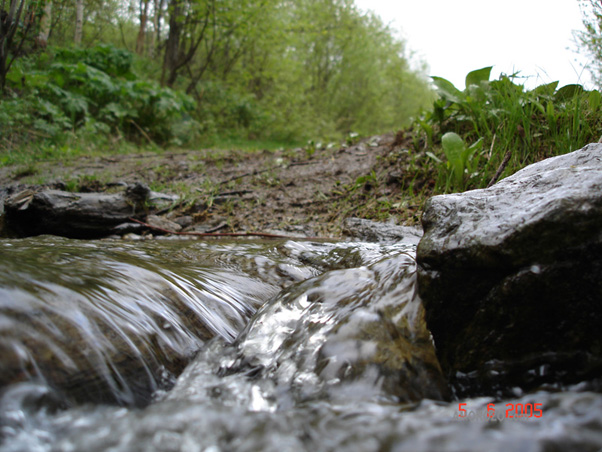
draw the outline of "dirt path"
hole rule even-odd
[[[35,169],[0,167],[0,185],[11,192],[24,187],[41,185],[76,191],[106,191],[123,189],[125,185],[137,182],[148,184],[153,190],[179,195],[183,201],[162,215],[181,224],[186,231],[254,232],[274,232],[310,236],[341,237],[343,219],[350,217],[368,218],[380,221],[392,220],[399,224],[417,224],[423,196],[411,197],[406,188],[410,177],[416,183],[415,175],[408,174],[406,143],[396,143],[392,134],[362,140],[351,146],[314,150],[300,149],[272,152],[213,151],[209,150],[86,157],[67,162],[36,162]]]

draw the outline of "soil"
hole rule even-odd
[[[364,139],[354,144],[337,148],[301,149],[274,151],[223,151],[207,150],[84,157],[63,163],[57,161],[39,162],[32,168],[23,169],[7,167],[0,168],[0,185],[9,193],[22,189],[42,186],[84,192],[102,192],[121,189],[137,181],[146,184],[156,191],[179,195],[181,200],[159,214],[184,226],[184,231],[211,232],[258,232],[339,238],[344,235],[344,220],[350,216],[407,225],[417,225],[425,193],[434,182],[427,177],[421,180],[408,172],[408,143],[403,136],[389,134]],[[423,187],[422,196],[409,196],[407,188],[411,181],[413,187]]]

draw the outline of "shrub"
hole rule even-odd
[[[37,59],[21,60],[9,74],[8,81],[11,94],[0,104],[0,118],[9,118],[1,126],[4,137],[12,137],[12,141],[22,139],[31,134],[31,129],[41,132],[41,137],[55,139],[64,131],[78,131],[83,128],[108,131],[135,142],[150,141],[160,145],[183,139],[175,133],[183,130],[181,123],[188,121],[193,129],[196,125],[187,113],[193,110],[193,102],[191,98],[179,92],[159,86],[156,82],[138,80],[132,70],[132,56],[129,52],[106,45],[98,45],[89,49],[68,49],[58,48]]]

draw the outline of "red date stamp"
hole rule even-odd
[[[466,401],[458,404],[458,412],[453,415],[454,419],[462,421],[464,420],[479,421],[500,421],[509,419],[516,420],[524,420],[543,417],[543,403],[507,403],[500,407],[496,407],[496,404],[490,402],[487,406],[486,411],[481,410],[476,412],[472,410],[468,410]]]

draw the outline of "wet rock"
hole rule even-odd
[[[363,241],[383,243],[388,242],[390,243],[401,242],[417,244],[422,236],[422,230],[418,227],[402,226],[391,223],[385,223],[377,222],[365,219],[355,218],[349,218],[344,221],[343,232],[347,235]]]
[[[73,238],[97,238],[106,236],[114,232],[114,227],[127,222],[129,218],[143,219],[153,206],[159,207],[168,202],[174,202],[174,196],[151,192],[147,186],[138,183],[130,186],[123,192],[109,194],[103,193],[72,193],[59,190],[50,190],[38,191],[29,189],[18,192],[7,198],[5,202],[6,218],[6,226],[18,236],[28,236],[44,234],[50,234]]]
[[[459,394],[505,392],[514,387],[529,389],[544,383],[568,383],[602,375],[602,303],[602,145],[592,144],[578,151],[531,165],[487,189],[434,197],[428,202],[423,218],[424,236],[418,247],[419,290],[424,302],[427,323],[433,335],[442,369],[454,380]]]
[[[192,225],[194,221],[193,217],[188,215],[184,216],[180,216],[173,219],[174,222],[178,224],[181,228],[186,228]]]
[[[178,232],[182,229],[182,226],[177,223],[166,218],[154,215],[149,215],[146,220],[147,223],[153,227],[156,228],[167,231]]]

